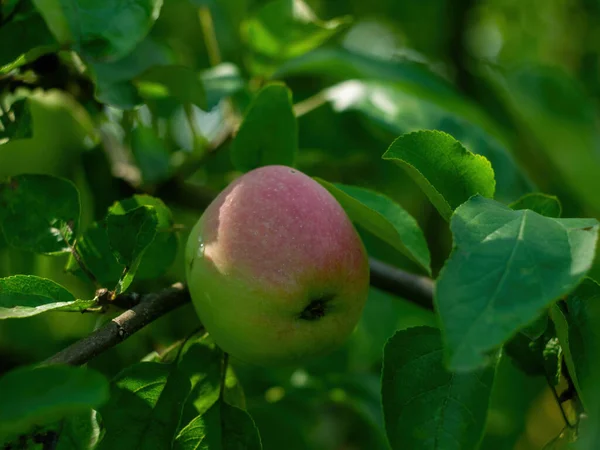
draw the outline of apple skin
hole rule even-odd
[[[315,180],[296,170],[285,166],[266,166],[251,171],[235,180],[210,204],[192,230],[186,245],[186,278],[193,302],[201,321],[216,343],[230,355],[246,363],[262,366],[290,366],[329,353],[343,344],[355,327],[361,315],[369,289],[369,269],[367,255],[361,240],[347,215],[335,198]]]

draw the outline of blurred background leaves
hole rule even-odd
[[[80,191],[82,247],[88,245],[109,210],[118,215],[147,203],[139,194],[159,197],[172,212],[158,212],[157,237],[144,254],[169,254],[169,267],[159,267],[142,258],[131,290],[147,293],[184,278],[182,243],[210,198],[240,174],[231,134],[250,111],[257,94],[268,82],[284,82],[291,91],[298,122],[298,143],[290,143],[297,168],[324,180],[376,190],[404,208],[422,228],[431,254],[431,269],[435,276],[450,253],[452,242],[447,224],[411,178],[380,157],[399,134],[433,128],[450,134],[469,150],[490,160],[496,179],[496,199],[508,204],[531,192],[544,192],[559,197],[565,217],[600,217],[600,130],[597,117],[600,104],[600,5],[596,0],[482,0],[372,1],[286,0],[140,0],[138,14],[123,8],[118,17],[95,22],[90,36],[78,34],[80,18],[69,13],[51,14],[62,1],[12,0],[1,2],[0,36],[0,54],[0,177],[37,173],[61,176],[73,182]],[[379,397],[383,345],[399,328],[436,324],[433,314],[373,288],[362,321],[346,346],[331,357],[294,371],[264,371],[243,366],[237,367],[251,413],[261,433],[264,447],[304,449],[385,448]],[[540,449],[562,430],[562,419],[543,377],[529,377],[517,370],[510,358],[502,358],[497,369],[482,449]],[[93,316],[52,313],[0,324],[0,371],[42,360],[98,326]],[[198,325],[190,305],[157,321],[88,365],[110,377],[152,351],[161,351]],[[82,300],[94,297],[94,285],[63,270],[72,266],[67,255],[41,256],[7,246],[0,234],[0,275],[31,274],[56,280]],[[420,270],[410,258],[358,226],[370,255],[411,271]],[[113,282],[121,275],[117,261],[107,261],[100,269]],[[600,276],[598,257],[589,275]]]

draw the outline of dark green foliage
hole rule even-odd
[[[409,2],[396,0],[0,0],[0,448],[46,450],[190,449],[219,450],[422,450],[530,450],[549,449],[594,450],[600,447],[600,298],[597,236],[600,213],[600,43],[600,8],[595,2],[548,0],[539,5],[515,0]],[[389,272],[385,283],[372,286],[362,318],[347,343],[330,355],[298,366],[266,369],[227,358],[204,331],[191,304],[164,315],[130,337],[126,317],[143,318],[145,302],[185,279],[184,246],[191,228],[214,197],[242,173],[273,163],[295,167],[315,179],[336,198],[358,230],[370,257],[406,272]],[[102,348],[82,367],[43,364],[45,359],[83,338],[86,345],[96,345],[116,329],[110,349]],[[429,298],[412,299],[415,286]]]

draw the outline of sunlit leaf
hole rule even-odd
[[[120,373],[112,383],[110,401],[100,410],[106,429],[106,433],[100,444],[99,449],[170,448],[171,442],[178,430],[187,425],[188,417],[194,417],[205,412],[219,397],[222,352],[201,342],[194,342],[184,350],[180,360],[168,364],[155,362],[144,362],[131,366]]]
[[[277,62],[297,57],[319,46],[344,28],[350,21],[348,17],[324,21],[319,20],[304,0],[274,0],[261,7],[256,14],[245,22],[242,29],[246,43],[250,48],[254,56],[252,67],[257,72],[269,73],[277,66]]]
[[[557,218],[561,216],[562,210],[562,206],[557,197],[539,193],[532,193],[524,196],[509,205],[512,209],[519,210],[528,209],[545,216]]]
[[[476,193],[492,199],[495,189],[494,173],[489,161],[485,157],[471,153],[450,135],[441,132],[431,131],[422,131],[403,135],[394,141],[382,158],[395,162],[410,175],[426,194],[443,217],[448,220],[455,209]]]
[[[0,319],[28,317],[52,310],[78,312],[94,305],[94,300],[76,300],[72,294],[54,281],[30,275],[15,275],[7,278],[0,278]]]
[[[193,419],[176,437],[173,449],[178,450],[231,450],[235,449],[258,450],[262,449],[259,433],[250,415],[245,411],[230,405],[220,400],[212,406],[206,413]]]

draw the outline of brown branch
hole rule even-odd
[[[90,335],[75,343],[46,360],[43,364],[63,364],[80,365],[89,361],[101,353],[115,346],[148,324],[190,301],[189,292],[180,282],[172,287],[159,292],[145,295],[137,305],[123,313]],[[370,262],[371,278],[371,285],[431,310],[433,302],[433,283],[431,279],[406,272],[372,258]],[[116,298],[117,300],[136,294],[125,294]]]
[[[415,275],[411,273],[403,271],[376,259],[370,258],[369,262],[370,266],[370,282],[372,286],[401,297],[409,301],[429,310],[433,310],[434,282],[429,277]]]
[[[183,285],[179,283],[160,292],[145,295],[139,304],[123,313],[88,336],[68,347],[46,360],[43,364],[66,364],[79,365],[84,364],[98,355],[120,343],[145,326],[169,312],[190,301],[189,293]]]

